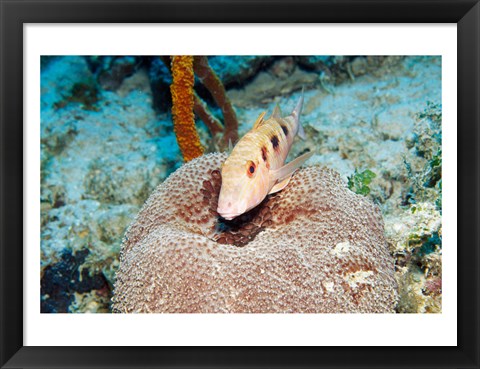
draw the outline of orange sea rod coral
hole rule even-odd
[[[203,84],[211,93],[218,106],[221,108],[224,118],[224,134],[222,138],[222,148],[226,148],[229,142],[236,143],[238,139],[238,123],[234,109],[226,93],[224,86],[219,78],[210,66],[208,62],[208,58],[205,56],[195,56],[193,67],[197,76]]]
[[[181,152],[186,162],[202,155],[203,151],[196,128],[193,110],[194,102],[194,87],[193,56],[173,56],[171,60],[171,67],[173,82],[171,86],[172,102],[172,112],[174,125],[174,129]]]

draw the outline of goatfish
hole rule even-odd
[[[309,152],[298,157],[286,165],[285,162],[296,135],[305,140],[305,133],[299,121],[299,117],[303,106],[303,90],[302,95],[295,108],[289,116],[282,118],[278,104],[268,119],[265,118],[266,112],[261,113],[254,124],[253,128],[242,137],[231,151],[229,156],[224,163],[221,170],[222,183],[218,203],[217,212],[224,219],[231,220],[255,207],[262,202],[267,195],[280,191],[287,186],[293,173],[307,160],[312,156],[314,152]]]

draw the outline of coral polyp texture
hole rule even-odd
[[[273,313],[277,312],[334,313],[358,312],[369,313],[393,313],[397,298],[397,286],[394,276],[394,262],[387,249],[381,211],[367,199],[350,191],[336,172],[317,166],[304,168],[296,172],[285,190],[266,198],[260,205],[233,221],[225,221],[218,217],[216,210],[221,183],[220,168],[226,158],[226,154],[209,154],[191,161],[179,169],[154,191],[127,232],[122,245],[119,269],[117,273],[112,308],[113,312],[190,313]]]

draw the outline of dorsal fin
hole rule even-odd
[[[281,111],[279,105],[277,104],[274,109],[271,116],[273,118],[281,118]]]
[[[254,129],[258,128],[259,126],[263,124],[264,120],[264,116],[266,115],[266,111],[265,111],[261,113],[255,122],[253,128]]]

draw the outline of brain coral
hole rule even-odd
[[[225,154],[210,154],[191,161],[179,169],[154,191],[127,232],[122,246],[120,267],[117,273],[112,307],[114,312],[206,312],[250,312],[254,313],[283,312],[333,313],[350,312],[394,312],[397,295],[393,260],[387,251],[381,214],[378,208],[364,198],[348,190],[335,171],[318,167],[307,167],[296,172],[288,186],[279,193],[269,196],[259,206],[235,220],[230,222],[219,219],[216,210],[221,181],[220,166],[226,158]]]

